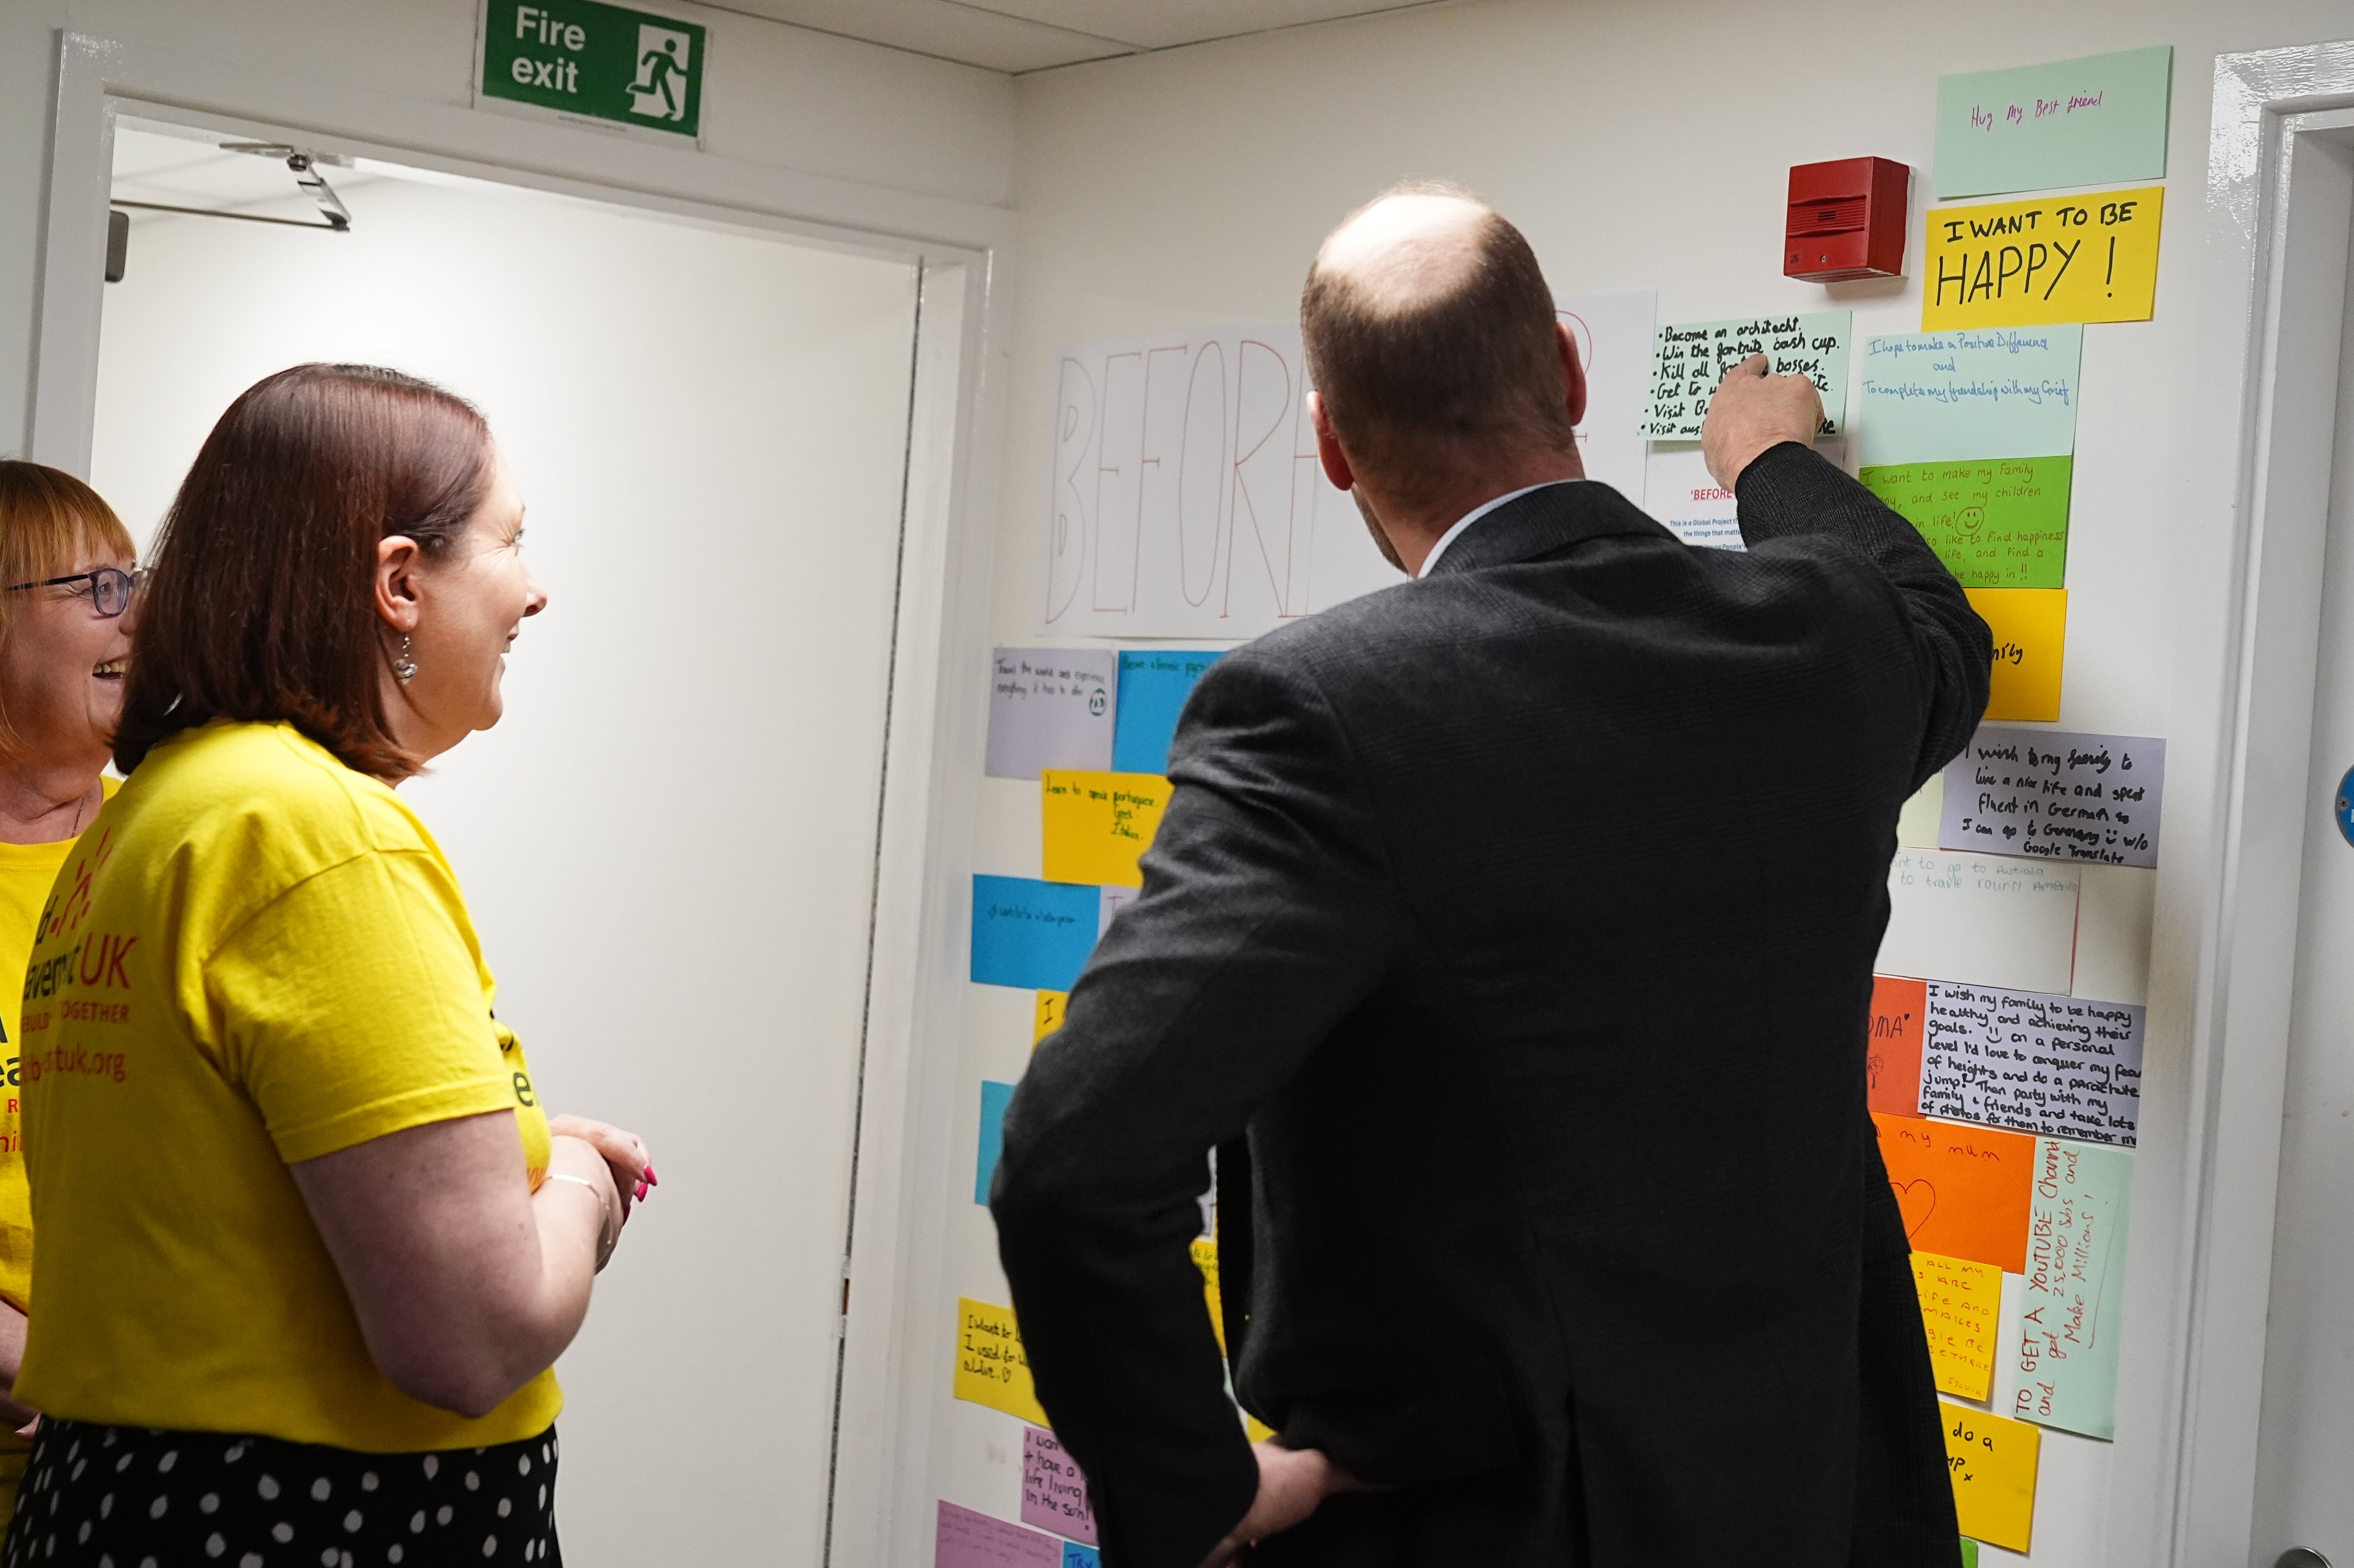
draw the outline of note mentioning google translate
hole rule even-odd
[[[2033,859],[2147,867],[2157,864],[2167,742],[2153,737],[1980,726],[1967,748],[1946,768],[1940,846]]]

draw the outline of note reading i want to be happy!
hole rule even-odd
[[[1930,210],[1926,216],[1926,249],[1923,270],[1923,330],[2149,320],[2153,313],[2164,187],[2148,188]]]

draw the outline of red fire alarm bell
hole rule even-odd
[[[1789,173],[1785,252],[1787,276],[1819,282],[1903,275],[1911,169],[1903,164],[1875,157],[1862,157],[1793,166]]]

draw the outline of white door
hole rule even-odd
[[[2320,1568],[2312,1552],[2341,1568],[2354,1568],[2354,838],[2340,828],[2339,789],[2354,762],[2354,352],[2342,351],[2327,538],[2295,988],[2285,1089],[2251,1563],[2264,1568]],[[2354,308],[2344,318],[2354,334]]]
[[[265,374],[310,358],[376,361],[429,377],[478,402],[511,457],[527,502],[527,551],[552,599],[511,657],[505,720],[406,789],[456,863],[500,984],[499,1012],[525,1038],[546,1104],[632,1126],[651,1139],[663,1185],[599,1285],[588,1329],[566,1358],[559,1518],[567,1559],[586,1568],[724,1563],[816,1565],[822,1552],[915,321],[914,268],[613,207],[366,166],[326,171],[354,212],[350,234],[142,211],[106,302],[92,479],[145,539],[207,428],[236,393]],[[118,137],[117,195],[300,218],[315,215],[279,164],[126,127]]]

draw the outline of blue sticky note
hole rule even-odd
[[[1097,885],[1052,883],[1035,879],[978,874],[974,875],[970,979],[976,982],[1028,990],[1069,991],[1097,939],[1102,895]]]
[[[1062,1568],[1099,1568],[1100,1559],[1097,1549],[1065,1541],[1063,1544]]]
[[[1173,734],[1185,700],[1204,671],[1221,655],[1217,651],[1122,651],[1119,660],[1111,770],[1164,775]]]
[[[1002,1150],[1002,1121],[1015,1086],[1009,1084],[985,1080],[981,1085],[975,1202],[985,1206],[988,1202],[991,1184]]]

